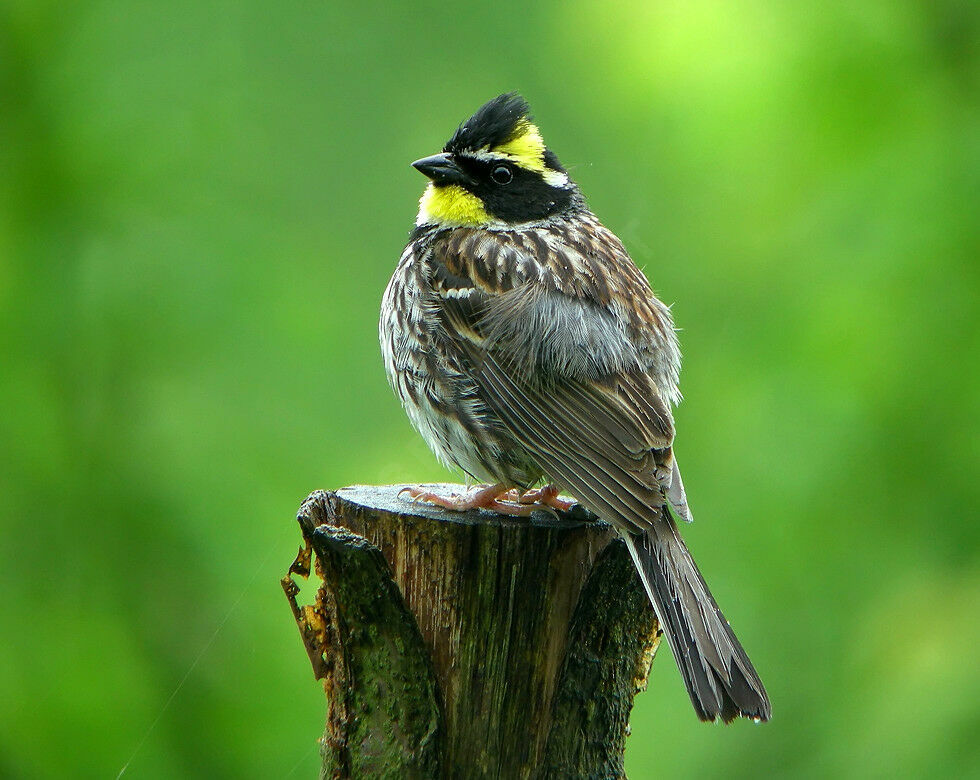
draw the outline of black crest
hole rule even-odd
[[[525,99],[515,92],[501,95],[484,104],[473,116],[461,124],[444,148],[445,152],[451,153],[466,150],[475,150],[487,147],[492,148],[508,142],[518,135],[521,124],[531,121],[530,109]]]

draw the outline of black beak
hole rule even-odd
[[[451,154],[443,153],[417,160],[412,163],[413,167],[432,180],[434,183],[444,185],[465,183],[471,181],[469,177],[455,162]]]

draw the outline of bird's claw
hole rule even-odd
[[[477,487],[465,494],[451,493],[446,496],[420,486],[403,488],[399,493],[399,497],[406,497],[414,503],[427,503],[454,511],[467,511],[473,509],[485,509],[510,516],[525,517],[542,510],[554,514],[558,511],[567,511],[576,503],[558,497],[558,490],[551,485],[536,490],[522,491],[516,488],[506,489],[500,484]]]

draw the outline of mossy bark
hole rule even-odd
[[[541,511],[529,519],[512,519],[484,511],[457,513],[398,499],[399,486],[345,488],[336,492],[316,491],[304,503],[298,516],[306,544],[289,573],[308,576],[313,553],[322,583],[313,606],[296,605],[298,589],[290,575],[282,579],[317,677],[324,680],[329,705],[321,777],[516,778],[623,777],[623,754],[633,696],[644,684],[658,641],[658,627],[626,550],[611,527],[577,512],[555,517]]]

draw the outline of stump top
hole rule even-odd
[[[337,490],[336,495],[339,499],[369,510],[378,510],[400,515],[465,525],[522,526],[530,525],[550,528],[567,529],[593,525],[606,526],[580,504],[566,512],[543,509],[532,513],[530,517],[513,517],[482,509],[463,511],[452,511],[424,502],[417,502],[398,496],[402,490],[412,487],[421,487],[442,493],[454,492],[461,493],[468,489],[464,485],[448,483],[428,483],[420,485],[410,484],[377,486],[371,485],[354,485]]]

